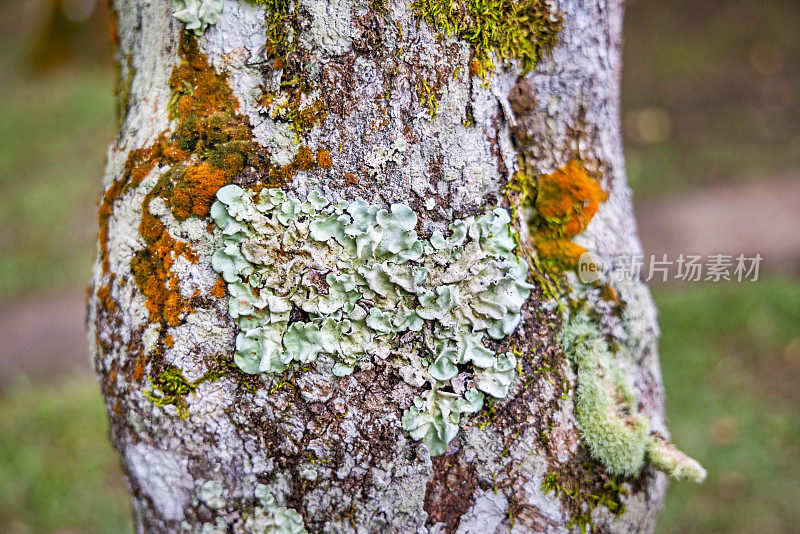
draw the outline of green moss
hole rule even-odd
[[[186,415],[187,409],[185,397],[196,391],[197,387],[204,383],[217,381],[230,373],[228,366],[222,364],[215,366],[195,381],[189,382],[179,368],[172,365],[167,366],[159,373],[150,379],[155,389],[144,392],[145,396],[157,406],[162,407],[169,405],[175,405],[181,415]]]
[[[517,60],[524,71],[530,71],[553,46],[561,25],[560,18],[550,12],[547,3],[542,0],[524,0],[517,2],[510,0],[415,0],[410,7],[416,14],[430,25],[448,35],[454,35],[468,41],[475,49],[475,58],[469,68],[472,73],[481,76],[493,68],[492,53],[502,60]]]
[[[587,313],[581,311],[576,313],[566,321],[558,337],[568,358],[576,368],[578,377],[575,406],[577,420],[583,443],[593,458],[602,463],[610,474],[624,476],[639,476],[646,461],[674,478],[702,482],[706,475],[705,470],[694,460],[678,450],[658,434],[651,432],[649,417],[639,412],[639,403],[630,380],[616,359],[598,326]]]
[[[422,107],[428,107],[429,115],[431,120],[435,119],[438,114],[439,102],[439,91],[428,83],[424,78],[420,78],[417,83],[416,88],[416,92]]]
[[[623,479],[619,477],[609,477],[602,473],[602,467],[592,462],[587,462],[575,467],[563,467],[547,474],[542,483],[542,488],[545,493],[551,493],[560,498],[570,513],[568,528],[578,527],[583,534],[591,524],[591,517],[594,510],[600,506],[604,506],[615,515],[623,514],[625,508],[622,498],[630,492],[622,486]]]
[[[161,407],[169,405],[175,405],[180,411],[184,412],[186,408],[185,397],[196,390],[197,385],[187,380],[178,367],[173,366],[169,366],[156,376],[151,378],[155,390],[146,391],[145,394],[155,405]]]
[[[267,93],[258,101],[262,108],[262,112],[274,120],[288,124],[289,128],[298,135],[306,133],[326,119],[327,113],[324,105],[321,100],[306,101],[301,95],[310,91],[311,87],[308,83],[285,87],[283,91]]]
[[[135,67],[133,65],[132,54],[125,55],[125,67],[123,68],[121,64],[116,64],[116,95],[117,111],[116,115],[118,128],[121,127],[126,117],[130,102],[132,83],[136,73]]]

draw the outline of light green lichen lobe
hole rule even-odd
[[[304,527],[302,516],[296,511],[289,508],[278,506],[272,493],[270,485],[258,484],[255,490],[255,496],[259,499],[261,506],[254,509],[253,514],[245,518],[245,526],[248,532],[271,534],[303,534],[308,533]]]
[[[199,36],[203,34],[209,25],[213,25],[217,24],[223,9],[223,0],[173,0],[173,17],[184,23],[186,29],[192,31],[195,35]]]

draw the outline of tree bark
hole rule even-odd
[[[636,395],[634,410],[649,422],[648,430],[666,437],[654,307],[643,283],[606,277],[593,286],[577,285],[563,257],[547,263],[546,242],[570,239],[603,258],[640,253],[624,169],[618,118],[622,0],[560,0],[539,7],[558,33],[532,71],[523,72],[522,61],[497,52],[491,65],[464,36],[442,34],[406,1],[360,3],[347,0],[303,0],[286,8],[223,0],[221,18],[196,37],[174,17],[171,3],[115,0],[121,118],[119,132],[109,150],[100,215],[100,237],[88,308],[89,345],[111,419],[111,441],[119,451],[132,493],[138,531],[289,530],[298,515],[307,531],[412,532],[561,532],[589,526],[595,531],[651,531],[666,488],[666,476],[649,465],[632,474],[608,468],[582,437],[575,411],[582,368],[559,341],[570,318],[552,305],[571,291],[589,311]],[[233,360],[238,327],[230,312],[227,289],[210,261],[224,239],[209,213],[219,188],[233,183],[245,190],[276,187],[301,200],[316,190],[332,202],[362,199],[381,208],[403,203],[414,211],[420,240],[458,220],[505,208],[520,242],[515,252],[530,266],[533,289],[522,307],[520,324],[500,341],[484,339],[493,352],[514,351],[518,365],[508,394],[462,420],[444,454],[432,457],[427,446],[404,431],[403,414],[427,388],[403,377],[391,359],[367,358],[348,376],[334,376],[329,354],[277,373],[247,374]],[[558,173],[596,182],[603,190],[596,215],[556,237],[542,216],[544,197],[535,187]]]

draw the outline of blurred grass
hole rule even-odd
[[[32,65],[33,50],[42,40],[38,21],[43,18],[47,3],[9,0],[0,9],[4,15],[0,24],[0,176],[0,298],[36,292],[51,291],[87,283],[93,254],[93,243],[96,233],[96,201],[99,195],[106,149],[114,133],[113,71],[108,63],[98,64],[95,58],[77,58],[54,69],[38,72]],[[67,48],[63,43],[50,43],[54,47]]]
[[[118,457],[108,441],[108,423],[97,383],[91,377],[82,374],[60,378],[50,383],[31,383],[21,378],[5,386],[0,393],[0,526],[0,530],[10,533],[57,532],[108,533],[132,532],[127,492],[122,480]]]
[[[655,292],[662,332],[661,353],[670,429],[679,446],[704,464],[710,473],[704,485],[672,483],[659,525],[661,533],[698,532],[776,533],[797,531],[800,520],[800,334],[800,282],[787,278],[767,278],[754,283],[694,286],[687,288],[658,288]]]
[[[93,70],[79,76],[51,75],[11,88],[0,102],[0,252],[0,298],[15,294],[57,289],[87,282],[93,253],[92,243],[95,236],[95,200],[99,193],[105,150],[113,134],[113,100],[109,75],[105,71]]]

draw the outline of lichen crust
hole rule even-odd
[[[516,376],[517,361],[513,353],[497,353],[483,345],[486,337],[500,341],[514,332],[520,321],[522,308],[533,286],[527,283],[528,264],[514,253],[516,246],[507,211],[499,207],[484,215],[453,221],[447,237],[438,229],[425,239],[416,233],[417,215],[408,205],[399,203],[387,208],[361,200],[332,203],[314,190],[303,200],[291,198],[281,189],[247,190],[232,184],[219,190],[210,214],[223,235],[221,247],[211,256],[212,267],[223,276],[229,292],[229,312],[239,329],[234,356],[235,364],[246,373],[280,373],[295,363],[305,365],[324,353],[334,357],[333,375],[346,377],[359,365],[382,361],[398,368],[398,374],[413,387],[431,386],[403,415],[402,427],[427,445],[431,455],[441,454],[457,433],[463,415],[480,410],[486,393],[496,398],[505,398]]]

